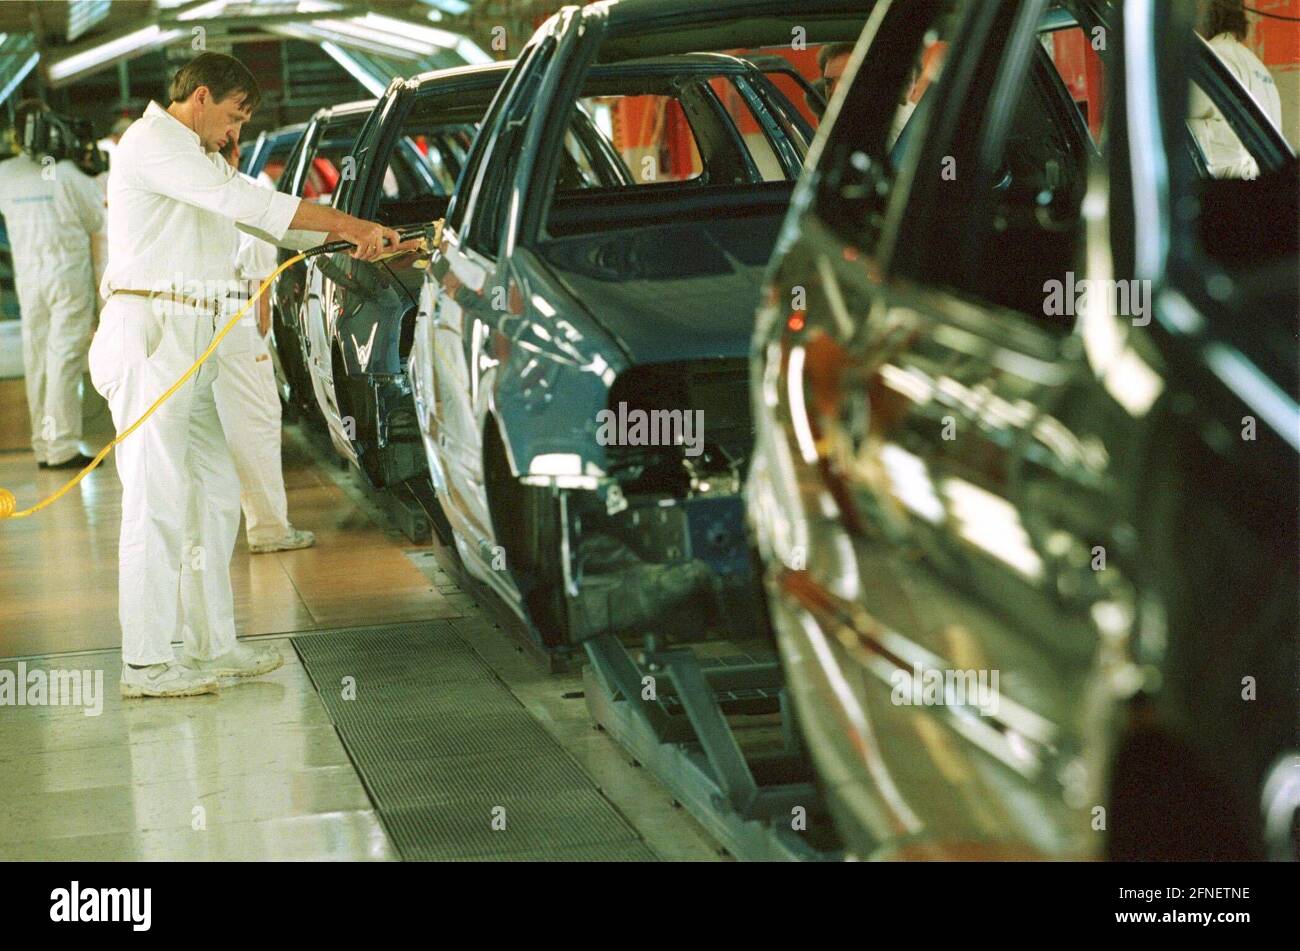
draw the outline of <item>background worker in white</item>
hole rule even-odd
[[[101,291],[106,300],[89,356],[94,386],[107,400],[119,433],[136,421],[199,357],[217,331],[235,252],[229,220],[276,241],[306,245],[339,238],[355,244],[354,257],[370,260],[387,251],[408,249],[391,229],[256,186],[238,175],[215,151],[236,137],[261,98],[255,78],[237,59],[212,52],[201,54],[175,74],[167,109],[153,102],[123,136],[115,151],[108,184],[108,263]],[[119,617],[123,634],[121,691],[124,696],[177,696],[215,691],[217,676],[252,676],[280,666],[278,651],[236,642],[229,564],[239,520],[239,483],[211,392],[218,366],[210,360],[117,449],[117,469],[123,486],[119,568]],[[185,657],[176,659],[171,645],[176,638],[184,641]]]
[[[1240,3],[1233,0],[1201,0],[1199,32],[1280,132],[1282,118],[1280,96],[1268,69],[1243,42],[1249,33],[1246,15]],[[1193,86],[1189,108],[1189,125],[1205,156],[1209,172],[1213,177],[1253,179],[1259,174],[1258,166],[1223,115],[1197,86]]]
[[[30,413],[33,451],[41,468],[82,468],[92,460],[81,453],[82,413],[79,385],[85,367],[95,307],[90,237],[103,228],[103,199],[97,184],[71,161],[23,153],[0,164],[0,212],[5,219],[12,250],[15,286],[20,308],[26,395]],[[19,105],[15,118],[20,143],[28,114],[45,110],[44,104],[32,100]]]
[[[247,542],[252,554],[307,548],[315,543],[314,533],[294,528],[289,522],[281,456],[281,408],[267,337],[270,327],[270,295],[269,291],[225,338],[218,349],[219,372],[213,386],[216,405],[239,475]],[[227,321],[277,268],[276,246],[247,234],[240,234],[234,263],[235,276],[246,292],[227,301]],[[221,152],[232,168],[239,169],[239,145],[232,137]]]

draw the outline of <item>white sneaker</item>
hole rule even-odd
[[[250,677],[268,673],[283,665],[283,657],[275,646],[256,646],[248,644],[238,644],[234,649],[216,658],[208,660],[187,656],[182,659],[181,664],[195,673],[212,677]]]
[[[303,549],[315,546],[315,536],[311,531],[297,529],[290,526],[288,533],[279,539],[273,541],[254,544],[250,543],[249,548],[251,553],[269,553],[273,552]]]
[[[218,692],[218,681],[214,676],[190,669],[177,662],[167,662],[136,669],[124,663],[120,683],[120,693],[123,698],[162,697],[183,697]]]

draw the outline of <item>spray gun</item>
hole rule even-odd
[[[402,242],[417,238],[421,240],[417,249],[380,255],[370,263],[376,263],[399,256],[412,253],[430,254],[440,243],[444,219],[438,219],[427,224],[396,229]],[[303,252],[295,259],[305,259],[324,254],[340,253],[355,246],[345,239],[320,245]]]

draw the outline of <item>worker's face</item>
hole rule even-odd
[[[828,59],[823,75],[826,86],[826,97],[828,101],[833,96],[847,66],[851,54],[843,53]]]
[[[201,86],[194,92],[193,113],[195,127],[205,151],[218,151],[228,140],[238,141],[243,124],[251,118],[251,112],[244,107],[244,95],[236,90],[221,101],[214,101],[208,86]]]

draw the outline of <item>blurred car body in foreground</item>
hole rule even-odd
[[[1029,0],[989,4],[883,1],[874,40],[863,39],[817,139],[771,268],[755,340],[752,379],[758,441],[748,494],[777,636],[799,720],[850,853],[881,858],[1257,858],[1294,856],[1297,801],[1297,447],[1297,171],[1294,155],[1232,78],[1217,77],[1179,2],[1065,3],[1089,37],[1102,35],[1109,97],[1100,152],[1054,67],[1044,35],[1063,8]],[[1189,76],[1217,94],[1262,171],[1257,181],[1209,181],[1186,125]],[[893,120],[921,62],[920,102],[899,136]]]

